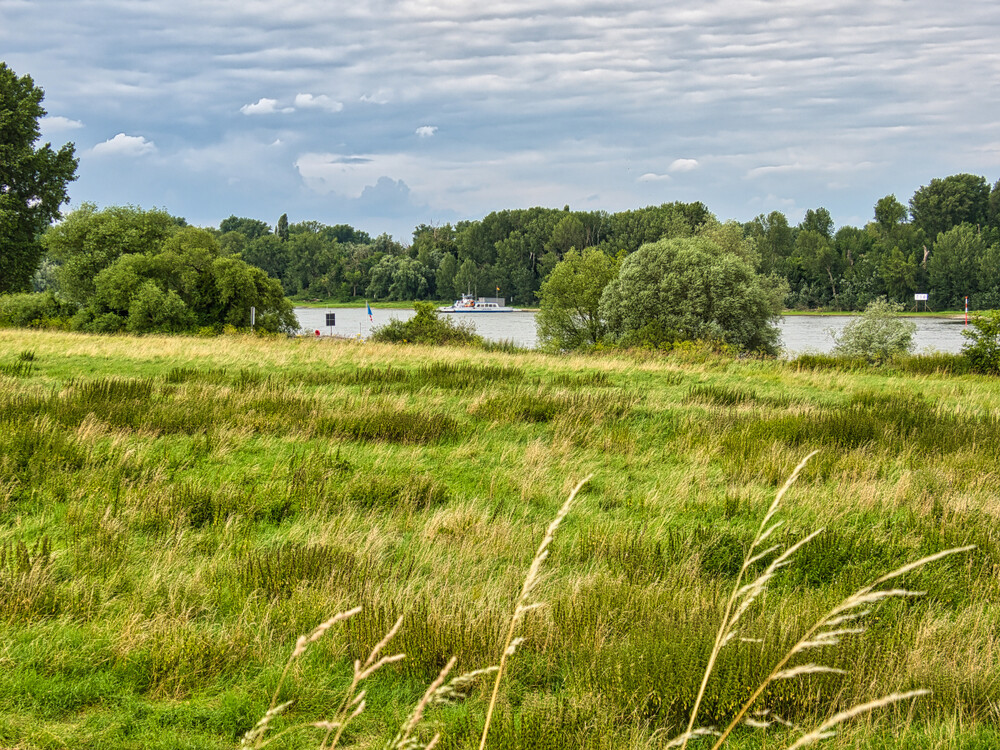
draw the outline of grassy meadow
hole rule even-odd
[[[527,615],[518,633],[525,639],[507,667],[489,737],[489,748],[660,748],[685,728],[729,591],[774,494],[805,454],[819,449],[783,502],[774,539],[787,546],[821,526],[825,531],[798,552],[745,617],[742,635],[722,652],[697,724],[722,725],[802,632],[837,601],[901,564],[948,548],[975,543],[976,550],[931,564],[898,582],[926,595],[885,602],[871,615],[868,630],[808,656],[846,671],[787,679],[765,692],[761,707],[804,729],[836,711],[895,692],[927,687],[933,694],[858,718],[824,746],[838,748],[994,748],[1000,746],[1000,382],[926,366],[877,370],[723,358],[692,350],[668,356],[571,356],[364,344],[324,339],[111,337],[0,329],[0,748],[232,748],[266,711],[297,637],[340,610],[364,608],[314,644],[288,672],[279,699],[297,701],[274,727],[328,717],[351,680],[351,663],[364,658],[400,615],[404,622],[390,648],[407,656],[372,676],[365,712],[349,727],[341,745],[384,746],[451,655],[463,672],[497,663],[513,605],[546,527],[579,479],[593,473],[554,539],[537,596],[548,605]],[[429,708],[421,737],[441,730],[440,748],[477,748],[491,684],[476,683],[465,702]],[[740,729],[727,748],[782,748],[799,734],[779,726],[766,730]],[[283,735],[271,748],[315,748],[323,733],[308,729]]]

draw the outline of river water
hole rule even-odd
[[[311,332],[318,330],[324,335],[367,338],[371,331],[393,319],[407,320],[414,315],[413,309],[374,309],[371,321],[363,308],[295,308],[300,327]],[[806,316],[785,316],[780,320],[781,344],[786,354],[792,356],[806,352],[827,353],[832,350],[833,340],[827,330],[840,331],[851,318],[847,316]],[[497,341],[508,340],[520,346],[534,348],[537,344],[534,312],[515,312],[511,313],[470,313],[448,314],[449,319],[460,321],[470,321],[478,333],[488,340]],[[943,318],[912,318],[917,327],[914,337],[915,352],[933,351],[955,353],[961,351],[964,341],[962,334],[963,321]],[[336,326],[325,326],[326,313],[334,313]]]

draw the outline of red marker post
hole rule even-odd
[[[969,325],[968,324],[968,296],[967,296],[963,299],[965,299],[965,326]]]

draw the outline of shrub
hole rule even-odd
[[[64,327],[73,312],[72,307],[61,301],[51,292],[14,294],[0,296],[0,326],[44,328],[53,327]]]
[[[372,341],[382,343],[404,343],[442,345],[483,345],[483,338],[474,333],[471,323],[455,323],[449,319],[438,316],[433,304],[425,302],[415,302],[416,315],[408,321],[393,320],[373,331],[370,337]]]
[[[903,308],[903,304],[890,302],[882,298],[870,303],[860,317],[851,320],[839,334],[830,333],[835,342],[834,353],[838,357],[866,359],[870,362],[879,364],[887,362],[913,349],[913,335],[916,329],[916,323],[899,319],[897,315]]]
[[[127,322],[127,329],[133,333],[177,333],[191,329],[195,323],[195,317],[178,294],[172,290],[162,291],[154,281],[146,281],[131,300]]]
[[[961,332],[967,341],[963,348],[963,354],[969,359],[972,370],[979,373],[990,374],[1000,374],[1000,310],[994,310],[974,317],[970,321],[971,327]]]

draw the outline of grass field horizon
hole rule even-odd
[[[932,694],[856,720],[826,748],[990,748],[1000,746],[1000,393],[996,378],[949,374],[933,366],[846,370],[782,361],[736,360],[693,349],[670,354],[556,355],[388,345],[311,338],[106,336],[5,329],[0,341],[0,748],[232,748],[266,711],[297,638],[341,610],[363,607],[304,654],[281,685],[281,699],[297,701],[277,722],[320,721],[351,682],[351,667],[403,616],[393,647],[408,657],[373,676],[364,711],[341,744],[379,747],[391,740],[424,690],[453,655],[464,672],[496,664],[509,615],[540,539],[574,485],[592,473],[551,545],[538,595],[547,605],[526,617],[498,697],[488,748],[658,748],[684,730],[731,586],[775,493],[803,457],[818,449],[783,502],[775,540],[787,546],[822,526],[746,616],[747,639],[723,650],[701,706],[700,725],[723,724],[806,627],[837,600],[902,564],[955,546],[976,545],[975,550],[914,572],[901,583],[925,596],[884,603],[865,631],[816,656],[846,672],[789,679],[768,690],[761,705],[803,729],[846,707],[920,687]],[[439,730],[443,748],[477,747],[491,685],[475,684],[466,702],[429,709],[420,736]],[[780,748],[799,735],[782,728],[739,731],[727,748]],[[317,748],[322,734],[296,731],[269,747]]]

